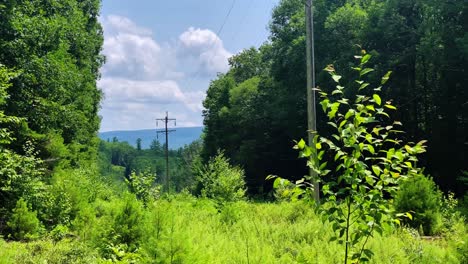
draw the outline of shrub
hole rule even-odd
[[[125,200],[123,205],[118,213],[115,218],[113,228],[113,232],[111,232],[112,240],[113,245],[125,244],[128,252],[133,252],[137,250],[140,244],[141,239],[143,236],[143,214],[141,206],[135,198],[129,195]]]
[[[408,225],[419,230],[422,228],[423,233],[427,235],[435,234],[440,226],[441,220],[441,215],[439,206],[442,197],[440,192],[437,189],[436,185],[432,179],[428,178],[421,174],[419,174],[406,180],[401,186],[395,198],[395,207],[398,212],[411,212],[413,215],[413,220],[405,221]]]
[[[10,236],[17,240],[28,240],[34,238],[38,235],[40,224],[35,211],[31,211],[26,202],[22,198],[17,201],[16,207],[13,209],[13,213],[10,219],[7,223],[7,225],[10,229]]]
[[[141,200],[146,205],[151,201],[159,198],[160,194],[160,186],[156,184],[156,174],[153,174],[148,171],[144,172],[137,173],[133,172],[129,175],[129,179],[125,180],[131,192],[135,194],[137,198]]]
[[[225,157],[223,153],[219,151],[218,155],[211,159],[207,165],[203,167],[198,178],[198,180],[201,186],[201,194],[205,197],[214,199],[220,202],[227,202],[241,200],[245,195],[246,190],[244,178],[244,172],[241,168],[229,165],[229,159]]]

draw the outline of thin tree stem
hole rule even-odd
[[[344,263],[347,264],[348,257],[349,241],[348,243],[349,235],[350,222],[351,210],[351,202],[349,198],[347,200],[347,213],[346,228],[346,232],[345,249],[345,256]]]

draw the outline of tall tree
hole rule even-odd
[[[383,95],[385,100],[392,100],[399,110],[394,116],[405,124],[405,140],[417,142],[422,139],[428,139],[428,150],[420,161],[444,190],[465,191],[456,181],[462,170],[467,170],[466,157],[468,150],[468,110],[467,75],[468,65],[468,4],[462,0],[441,2],[433,0],[332,0],[316,0],[314,4],[314,17],[317,85],[327,92],[327,87],[332,87],[331,81],[321,69],[332,63],[345,79],[355,80],[349,64],[360,49],[366,49],[372,56],[375,71],[368,74],[371,82],[389,70],[393,71],[392,77]],[[275,174],[292,179],[302,177],[306,172],[302,162],[297,160],[297,155],[292,149],[293,141],[305,137],[307,128],[305,82],[305,31],[304,2],[299,0],[282,0],[272,11],[269,41],[258,50],[252,49],[245,50],[230,59],[231,70],[211,82],[205,102],[205,134],[203,154],[205,161],[216,154],[217,149],[223,149],[232,162],[245,168],[248,187],[252,193],[262,186],[266,175]],[[322,135],[329,135],[326,117],[318,110],[317,127]],[[348,97],[352,98],[359,88],[355,82],[342,84]]]
[[[98,20],[100,0],[66,0],[62,1],[44,0],[17,0],[4,2],[0,7],[0,62],[21,72],[20,76],[14,80],[9,92],[9,99],[5,110],[7,114],[23,117],[27,120],[27,127],[16,133],[18,140],[15,149],[21,151],[21,146],[27,140],[32,141],[43,159],[61,159],[63,164],[78,165],[79,161],[93,157],[96,152],[98,140],[96,136],[100,121],[98,112],[101,93],[96,86],[96,81],[99,77],[99,69],[104,60],[100,53],[103,41],[102,30]],[[66,152],[55,151],[61,146],[66,146]]]

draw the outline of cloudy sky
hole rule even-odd
[[[103,91],[105,96],[100,113],[102,117],[101,131],[122,130],[131,130],[155,128],[155,119],[164,117],[167,110],[171,118],[176,118],[178,127],[202,126],[202,102],[211,79],[215,78],[217,73],[228,71],[227,59],[245,48],[261,45],[269,37],[267,28],[272,9],[279,0],[180,0],[176,1],[148,0],[104,0],[100,19],[104,29],[104,48],[103,52],[106,57],[106,63],[101,70],[102,76],[97,85]]]

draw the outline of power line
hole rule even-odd
[[[222,32],[227,21],[230,16],[233,9],[236,3],[236,0],[233,0],[223,21],[216,34],[217,37],[222,41],[220,37],[220,35]],[[195,72],[192,77],[187,86],[188,87],[192,86],[193,80],[199,77],[201,70],[202,66],[200,66]],[[208,56],[207,60],[208,65],[214,56],[214,54],[213,53],[209,53],[209,58]]]
[[[241,22],[236,25],[238,25],[237,29],[238,29],[235,33],[231,39],[232,42],[234,42],[238,35],[241,30],[241,29],[244,24],[247,17],[252,9],[253,4],[257,3],[255,2],[257,1],[250,1],[248,6],[247,7],[247,11],[245,11],[243,16],[240,21]]]
[[[217,33],[218,38],[219,37],[227,21],[236,2],[236,0],[233,0],[233,1],[224,20],[222,24]]]

